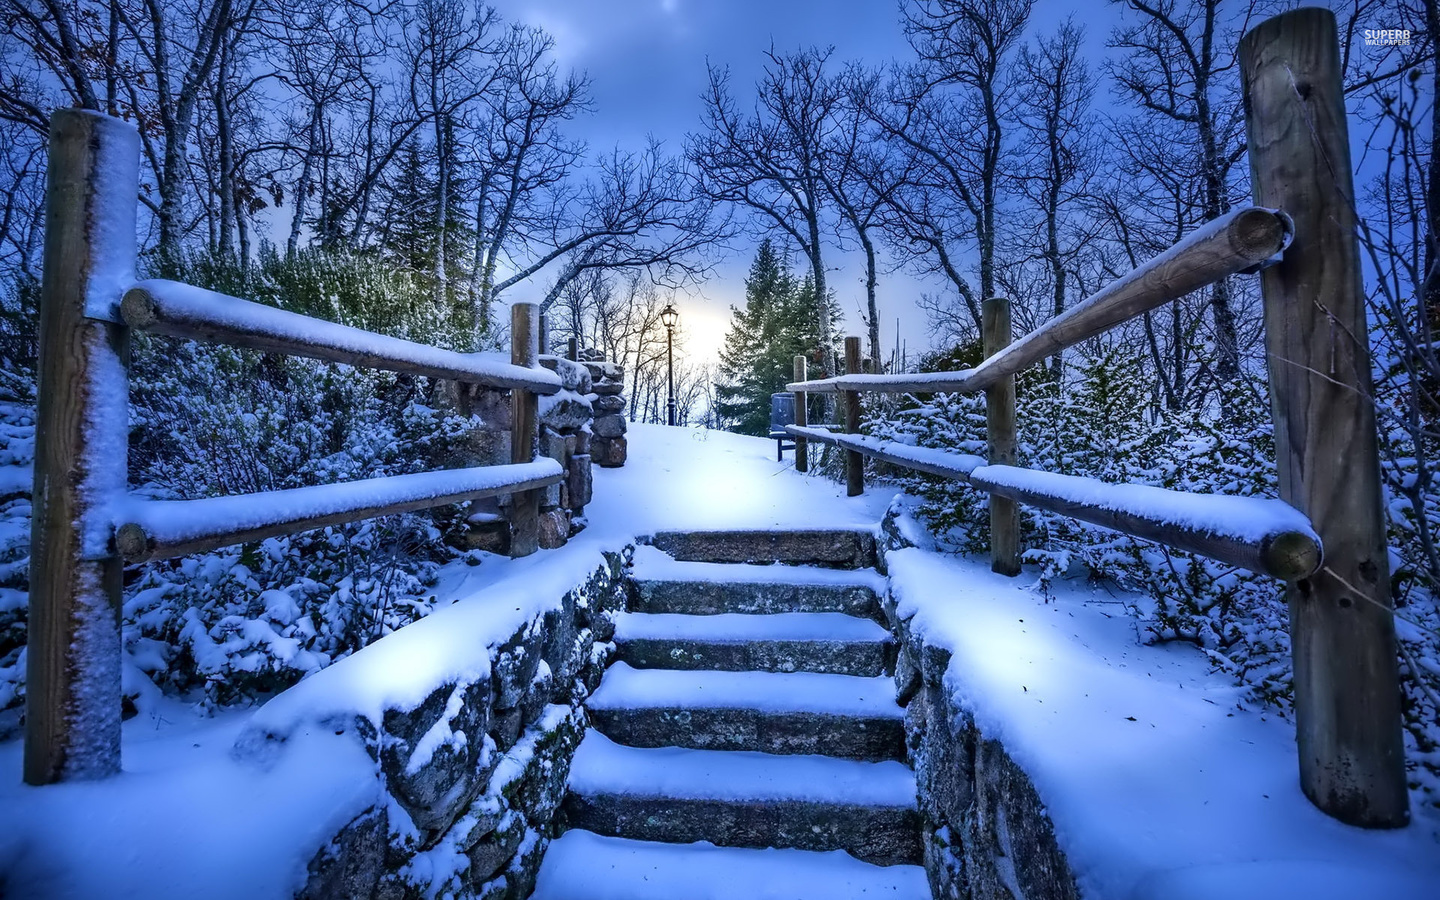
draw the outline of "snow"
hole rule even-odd
[[[1169,490],[1150,486],[1106,483],[1095,479],[1009,466],[990,466],[981,457],[933,448],[918,447],[864,435],[833,435],[814,429],[792,428],[792,432],[871,454],[881,454],[907,461],[919,470],[967,482],[976,489],[1001,493],[1021,491],[1100,509],[1127,514],[1173,527],[1254,544],[1286,532],[1299,532],[1320,543],[1306,515],[1279,499],[1201,494]]]
[[[839,850],[826,853],[786,849],[746,849],[718,847],[708,843],[667,844],[612,838],[577,830],[568,832],[550,845],[532,900],[771,900],[930,900],[930,893],[923,868],[916,866],[876,866],[862,862]]]
[[[592,729],[586,734],[572,762],[569,785],[573,792],[590,796],[606,794],[698,800],[804,802],[830,804],[914,808],[916,800],[915,778],[909,767],[898,761],[866,762],[822,756],[769,754],[760,752],[700,750],[675,747],[639,748],[617,744]]]
[[[1053,586],[1049,603],[1028,576],[1009,580],[969,562],[915,549],[891,552],[887,559],[899,613],[924,640],[953,651],[943,683],[988,738],[998,739],[1031,777],[1087,897],[1138,900],[1208,897],[1325,900],[1371,896],[1410,900],[1436,897],[1440,886],[1440,822],[1425,819],[1396,832],[1367,831],[1343,825],[1315,809],[1299,790],[1293,726],[1269,710],[1251,710],[1238,700],[1242,693],[1190,646],[1140,646],[1120,602],[1108,594],[1062,584]]]
[[[868,587],[879,593],[885,590],[885,579],[872,570],[848,570],[757,564],[678,561],[652,546],[643,545],[635,547],[634,570],[636,579],[651,581],[686,581],[731,584],[773,584],[819,586],[851,586]]]
[[[503,491],[516,484],[537,479],[563,479],[565,469],[554,459],[542,458],[529,463],[466,468],[399,475],[252,494],[179,501],[151,501],[131,498],[117,506],[118,524],[131,523],[140,525],[149,537],[162,546],[214,536],[229,535],[278,523],[310,520],[357,510],[383,508],[403,503],[444,497]]]
[[[1129,514],[1178,528],[1255,543],[1284,532],[1296,532],[1306,535],[1319,544],[1319,539],[1305,515],[1279,499],[1189,493],[1142,485],[1104,483],[1095,479],[1006,466],[983,466],[971,472],[971,482],[979,489],[1008,489],[1030,492],[1082,505]]]
[[[441,377],[470,376],[478,383],[499,387],[518,385],[545,395],[560,390],[560,377],[549,370],[516,366],[505,355],[490,353],[461,353],[372,332],[233,297],[178,282],[146,279],[133,286],[146,292],[164,318],[218,327],[266,344],[287,344],[287,352],[304,355],[302,347],[316,348],[315,358],[327,358],[326,350],[366,358],[366,364],[386,369],[391,362],[426,369]]]
[[[792,434],[874,455],[882,454],[908,462],[913,468],[943,477],[965,480],[976,468],[986,466],[986,460],[979,456],[956,453],[936,448],[920,447],[881,439],[873,436],[856,434],[837,434],[818,429],[789,426],[787,430]]]
[[[97,112],[76,110],[75,112],[93,118],[93,126],[101,137],[98,147],[100,153],[91,170],[97,205],[90,210],[89,236],[91,244],[90,270],[85,301],[86,316],[113,322],[119,321],[118,306],[125,288],[135,280],[134,269],[137,251],[136,217],[138,204],[141,145],[139,133],[133,124]]]
[[[905,711],[896,704],[894,682],[886,677],[864,677],[803,672],[785,673],[754,671],[688,671],[636,669],[622,662],[613,663],[586,704],[590,709],[701,708],[757,709],[763,713],[801,712],[825,715],[902,719]]]
[[[742,614],[731,613],[711,615],[621,613],[616,618],[615,640],[695,640],[722,643],[743,643],[755,641],[820,641],[881,643],[891,640],[890,631],[873,621],[843,613],[816,613]]]
[[[199,722],[183,704],[166,700],[153,716],[136,717],[124,725],[125,772],[104,782],[79,782],[36,788],[19,784],[21,741],[0,744],[0,769],[7,774],[0,790],[0,890],[8,900],[61,900],[65,898],[114,900],[204,897],[217,900],[290,897],[304,884],[304,860],[382,793],[371,761],[358,740],[316,727],[295,735],[283,757],[267,772],[237,765],[228,753],[248,714],[237,711]]]
[[[622,469],[597,469],[588,528],[564,547],[514,561],[486,555],[478,567],[455,563],[441,570],[435,613],[316,673],[259,708],[205,718],[176,700],[158,699],[124,725],[124,774],[102,781],[33,788],[21,784],[21,742],[0,743],[0,891],[8,898],[289,898],[304,881],[306,863],[337,829],[382,796],[373,763],[352,733],[334,734],[337,714],[378,716],[386,707],[413,705],[435,688],[488,671],[490,648],[544,611],[635,535],[676,528],[873,527],[896,492],[880,486],[846,499],[843,485],[793,474],[791,462],[775,463],[773,441],[638,424],[629,430],[630,462]],[[1368,832],[1343,826],[1314,809],[1299,791],[1292,726],[1268,711],[1238,706],[1240,691],[1189,646],[1140,647],[1120,601],[1059,582],[1048,605],[1027,577],[1002,579],[984,565],[916,549],[889,555],[899,607],[925,639],[955,650],[945,684],[1030,772],[1089,897],[1150,898],[1434,898],[1440,879],[1440,823],[1424,818],[1400,832]],[[915,867],[876,868],[841,854],[646,844],[571,832],[551,845],[538,900],[712,898],[926,897],[924,874]],[[871,678],[862,690],[838,691],[806,678],[797,695],[900,715],[890,683]],[[722,693],[758,690],[772,707],[794,674],[749,685],[729,679]],[[618,665],[606,677],[606,690],[635,677]],[[234,754],[259,742],[267,753]]]

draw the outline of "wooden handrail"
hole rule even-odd
[[[978,392],[1076,344],[1218,280],[1257,266],[1281,253],[1290,239],[1289,217],[1279,211],[1256,207],[1238,209],[1200,227],[1169,249],[1141,265],[970,370],[943,373],[878,375],[848,375],[787,385],[787,390],[828,393],[851,390],[885,393],[926,392]]]
[[[872,437],[836,434],[818,429],[789,427],[787,431],[796,436],[831,444],[884,461],[966,483],[977,490],[1098,525],[1291,582],[1315,574],[1323,560],[1321,544],[1305,515],[1279,500],[1188,493],[1141,485],[1103,483],[1091,479],[986,463],[979,457],[885,441]],[[1253,525],[1261,515],[1274,523],[1259,529]],[[1161,509],[1178,510],[1180,514],[1167,517],[1156,512]]]
[[[528,463],[416,473],[245,495],[178,501],[131,500],[114,537],[118,551],[130,563],[198,553],[310,529],[542,488],[562,481],[566,473],[557,461],[547,458]]]
[[[367,331],[171,281],[147,279],[125,292],[119,308],[124,322],[132,328],[154,334],[286,354],[332,362],[481,385],[497,389],[522,389],[539,394],[554,394],[560,390],[560,377],[548,370],[514,365],[496,356],[461,353]]]

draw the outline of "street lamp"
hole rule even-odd
[[[674,389],[673,354],[673,334],[674,328],[678,321],[678,312],[672,303],[668,303],[659,316],[667,331],[668,400],[668,423],[671,427],[676,425],[676,403]]]

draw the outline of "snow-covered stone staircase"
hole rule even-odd
[[[538,900],[697,900],[701,898],[773,898],[779,900],[931,897],[922,867],[914,775],[905,763],[903,711],[895,702],[892,637],[877,621],[883,581],[873,569],[873,544],[865,533],[847,531],[663,533],[636,553],[632,607],[616,624],[617,659],[587,703],[592,724],[573,760],[563,815],[569,830],[550,846],[533,895]]]

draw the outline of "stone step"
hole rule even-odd
[[[885,589],[884,579],[871,569],[850,571],[786,566],[676,561],[653,547],[638,547],[634,558],[632,608],[636,612],[705,615],[724,613],[836,612],[876,619],[880,614],[879,596]]]
[[[697,615],[621,613],[616,620],[617,659],[637,668],[834,673],[870,677],[883,675],[893,660],[894,642],[889,632],[873,620],[836,613],[784,613],[768,615],[727,614]]]
[[[820,754],[866,760],[902,759],[904,755],[903,709],[894,702],[894,681],[885,677],[866,678],[839,674],[661,670],[637,669],[619,661],[611,666],[586,704],[595,727],[616,741],[636,747],[674,746],[718,750],[748,750],[782,754]]]
[[[541,866],[532,900],[797,900],[930,900],[931,895],[924,869],[913,865],[875,866],[844,854],[787,849],[748,849],[714,846],[708,843],[686,844],[660,843],[602,836],[581,830],[571,830],[550,845]]]
[[[660,532],[653,536],[652,545],[679,560],[728,563],[780,563],[838,568],[866,568],[875,566],[876,558],[874,532],[867,529],[765,530],[690,532]]]
[[[645,749],[620,745],[592,731],[585,737],[572,762],[564,808],[566,825],[610,836],[678,843],[705,841],[731,847],[780,847],[820,851],[843,850],[866,862],[882,864],[914,863],[920,860],[920,826],[913,773],[901,762],[860,762],[813,755],[778,755],[665,747]]]

